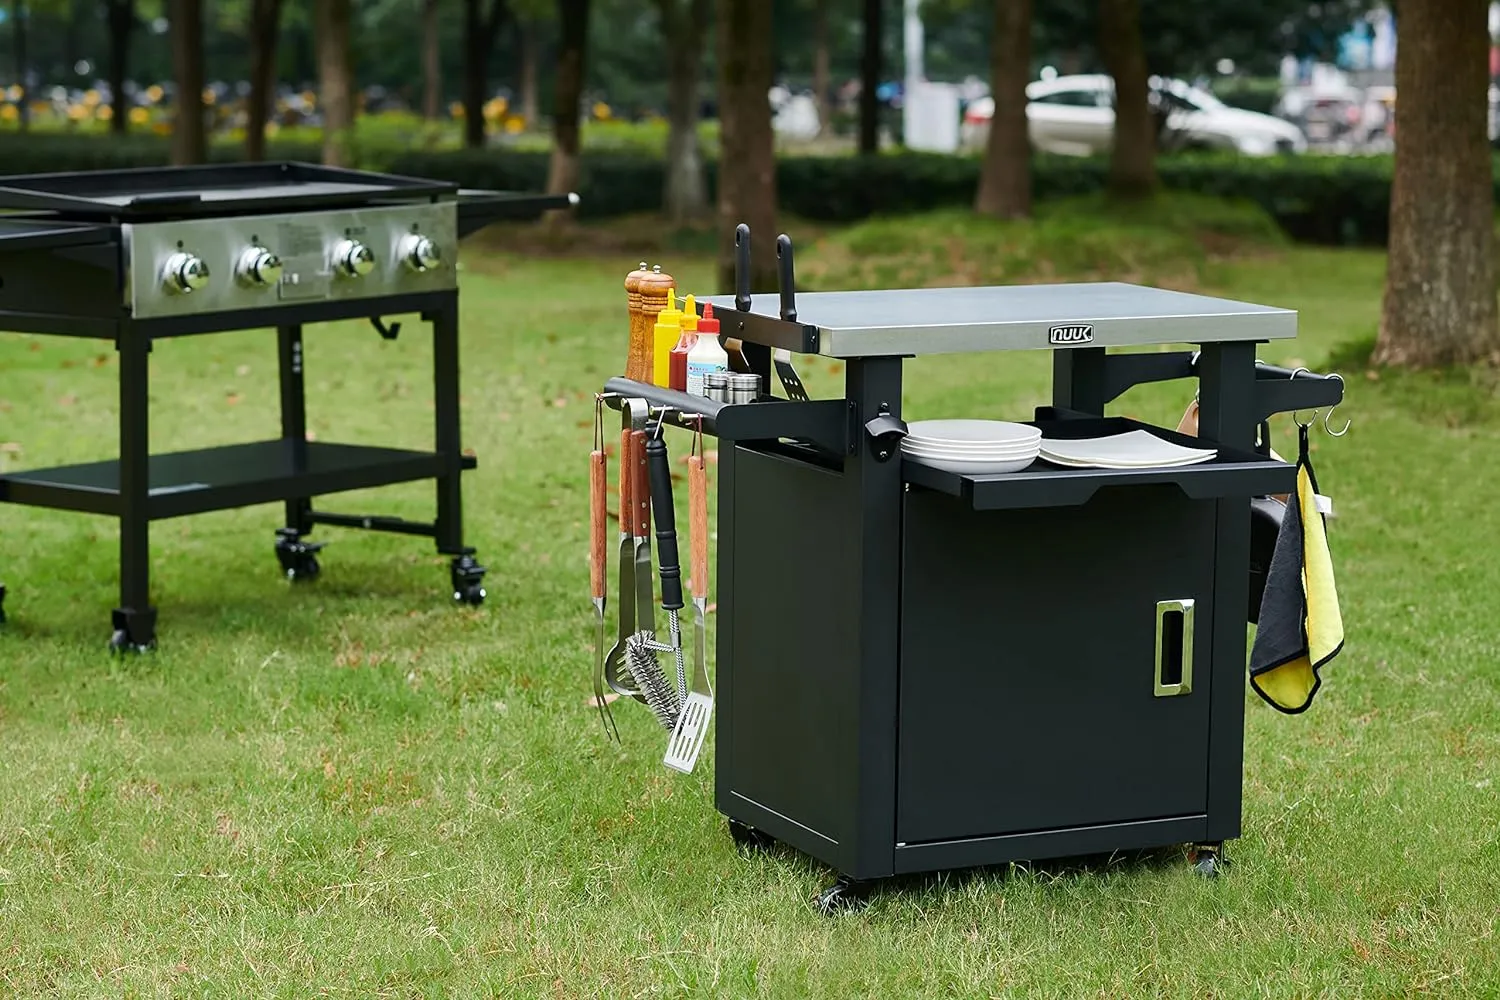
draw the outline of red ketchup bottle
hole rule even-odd
[[[694,297],[690,293],[686,298],[681,321],[681,334],[678,342],[670,353],[669,366],[669,388],[678,391],[686,391],[688,353],[697,342],[698,319]]]

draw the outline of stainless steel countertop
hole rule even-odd
[[[798,293],[796,297],[797,323],[819,328],[819,355],[842,358],[994,351],[1274,340],[1296,337],[1298,316],[1294,310],[1116,282]],[[775,319],[781,314],[778,294],[752,295],[751,313]],[[727,333],[735,315],[732,294],[709,298]],[[1090,327],[1087,341],[1075,333],[1071,342],[1055,343],[1049,333],[1054,327]]]

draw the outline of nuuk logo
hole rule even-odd
[[[1059,325],[1049,328],[1049,342],[1054,345],[1071,345],[1091,343],[1093,338],[1093,328],[1091,324],[1080,324],[1076,325]]]

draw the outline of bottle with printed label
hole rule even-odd
[[[694,294],[688,294],[686,298],[680,322],[681,334],[677,343],[671,351],[670,364],[670,388],[677,391],[686,391],[686,366],[688,354],[696,343],[699,318],[697,314]]]
[[[686,390],[689,394],[706,395],[704,387],[704,377],[707,373],[728,371],[728,356],[719,341],[720,325],[718,320],[714,317],[712,303],[705,303],[703,314],[698,323],[697,340],[687,356],[686,377]]]

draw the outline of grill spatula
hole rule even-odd
[[[706,470],[701,452],[701,433],[699,454],[690,456],[688,462],[691,589],[695,615],[694,680],[680,711],[663,761],[666,766],[687,773],[693,770],[705,739],[714,705],[714,700],[706,665],[706,606],[708,571],[708,530]]]

